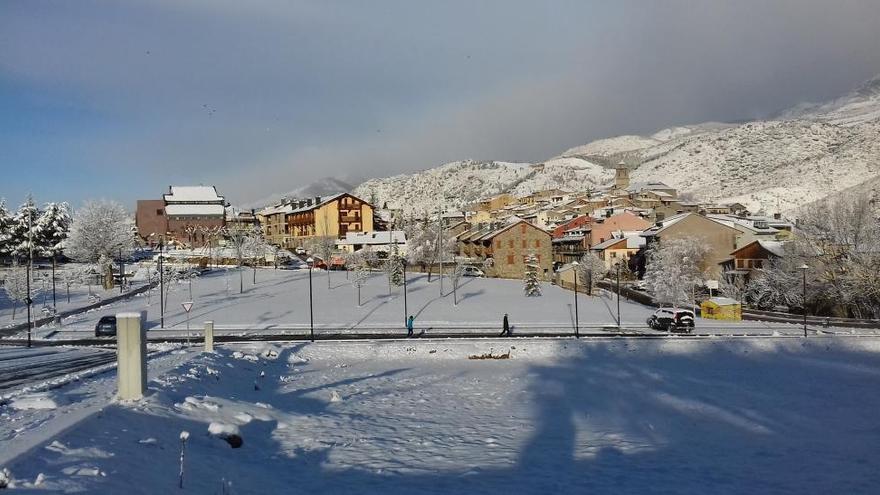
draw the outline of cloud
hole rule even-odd
[[[648,133],[666,126],[712,120],[759,118],[800,101],[831,99],[880,70],[880,3],[869,1],[820,2],[816,0],[604,2],[561,1],[541,2],[243,2],[202,0],[189,2],[76,3],[6,2],[0,10],[0,103],[16,102],[16,115],[43,119],[39,132],[22,132],[18,119],[0,117],[1,144],[17,159],[81,172],[95,179],[68,184],[75,199],[100,195],[89,189],[114,190],[122,201],[158,196],[169,183],[215,183],[233,202],[248,202],[329,175],[359,178],[417,170],[464,158],[535,161],[597,138],[624,133]],[[59,194],[34,177],[15,181],[15,189]]]

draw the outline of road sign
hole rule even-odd
[[[182,305],[185,312],[189,313],[193,305],[193,302],[189,301],[191,302],[183,302]]]
[[[707,288],[716,290],[719,289],[719,281],[717,280],[707,280],[705,284]]]

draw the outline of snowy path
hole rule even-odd
[[[186,492],[219,493],[224,483],[235,494],[256,493],[528,493],[875,493],[880,481],[880,436],[875,415],[880,405],[880,339],[737,339],[446,341],[375,342],[237,346],[221,349],[217,355],[202,355],[151,383],[152,394],[138,405],[113,405],[64,433],[46,439],[42,447],[7,464],[20,488],[40,479],[42,488],[93,493],[163,493],[176,490],[181,430],[190,432],[186,460]],[[216,435],[239,431],[245,443],[235,450]],[[468,359],[487,354],[508,359]]]

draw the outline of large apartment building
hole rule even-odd
[[[169,186],[169,193],[163,195],[161,200],[137,200],[136,222],[138,233],[148,244],[153,245],[163,242],[172,242],[189,246],[198,246],[217,242],[217,236],[210,233],[225,226],[226,212],[226,203],[224,198],[218,195],[215,186]]]
[[[294,204],[295,208],[286,215],[286,221],[291,244],[295,246],[302,246],[309,238],[324,236],[343,238],[350,232],[366,232],[374,230],[374,210],[373,205],[348,193],[343,193],[324,198],[317,197],[313,200],[301,201]]]

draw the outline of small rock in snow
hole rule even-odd
[[[330,402],[339,402],[343,401],[338,391],[335,390],[331,392],[330,397]]]

